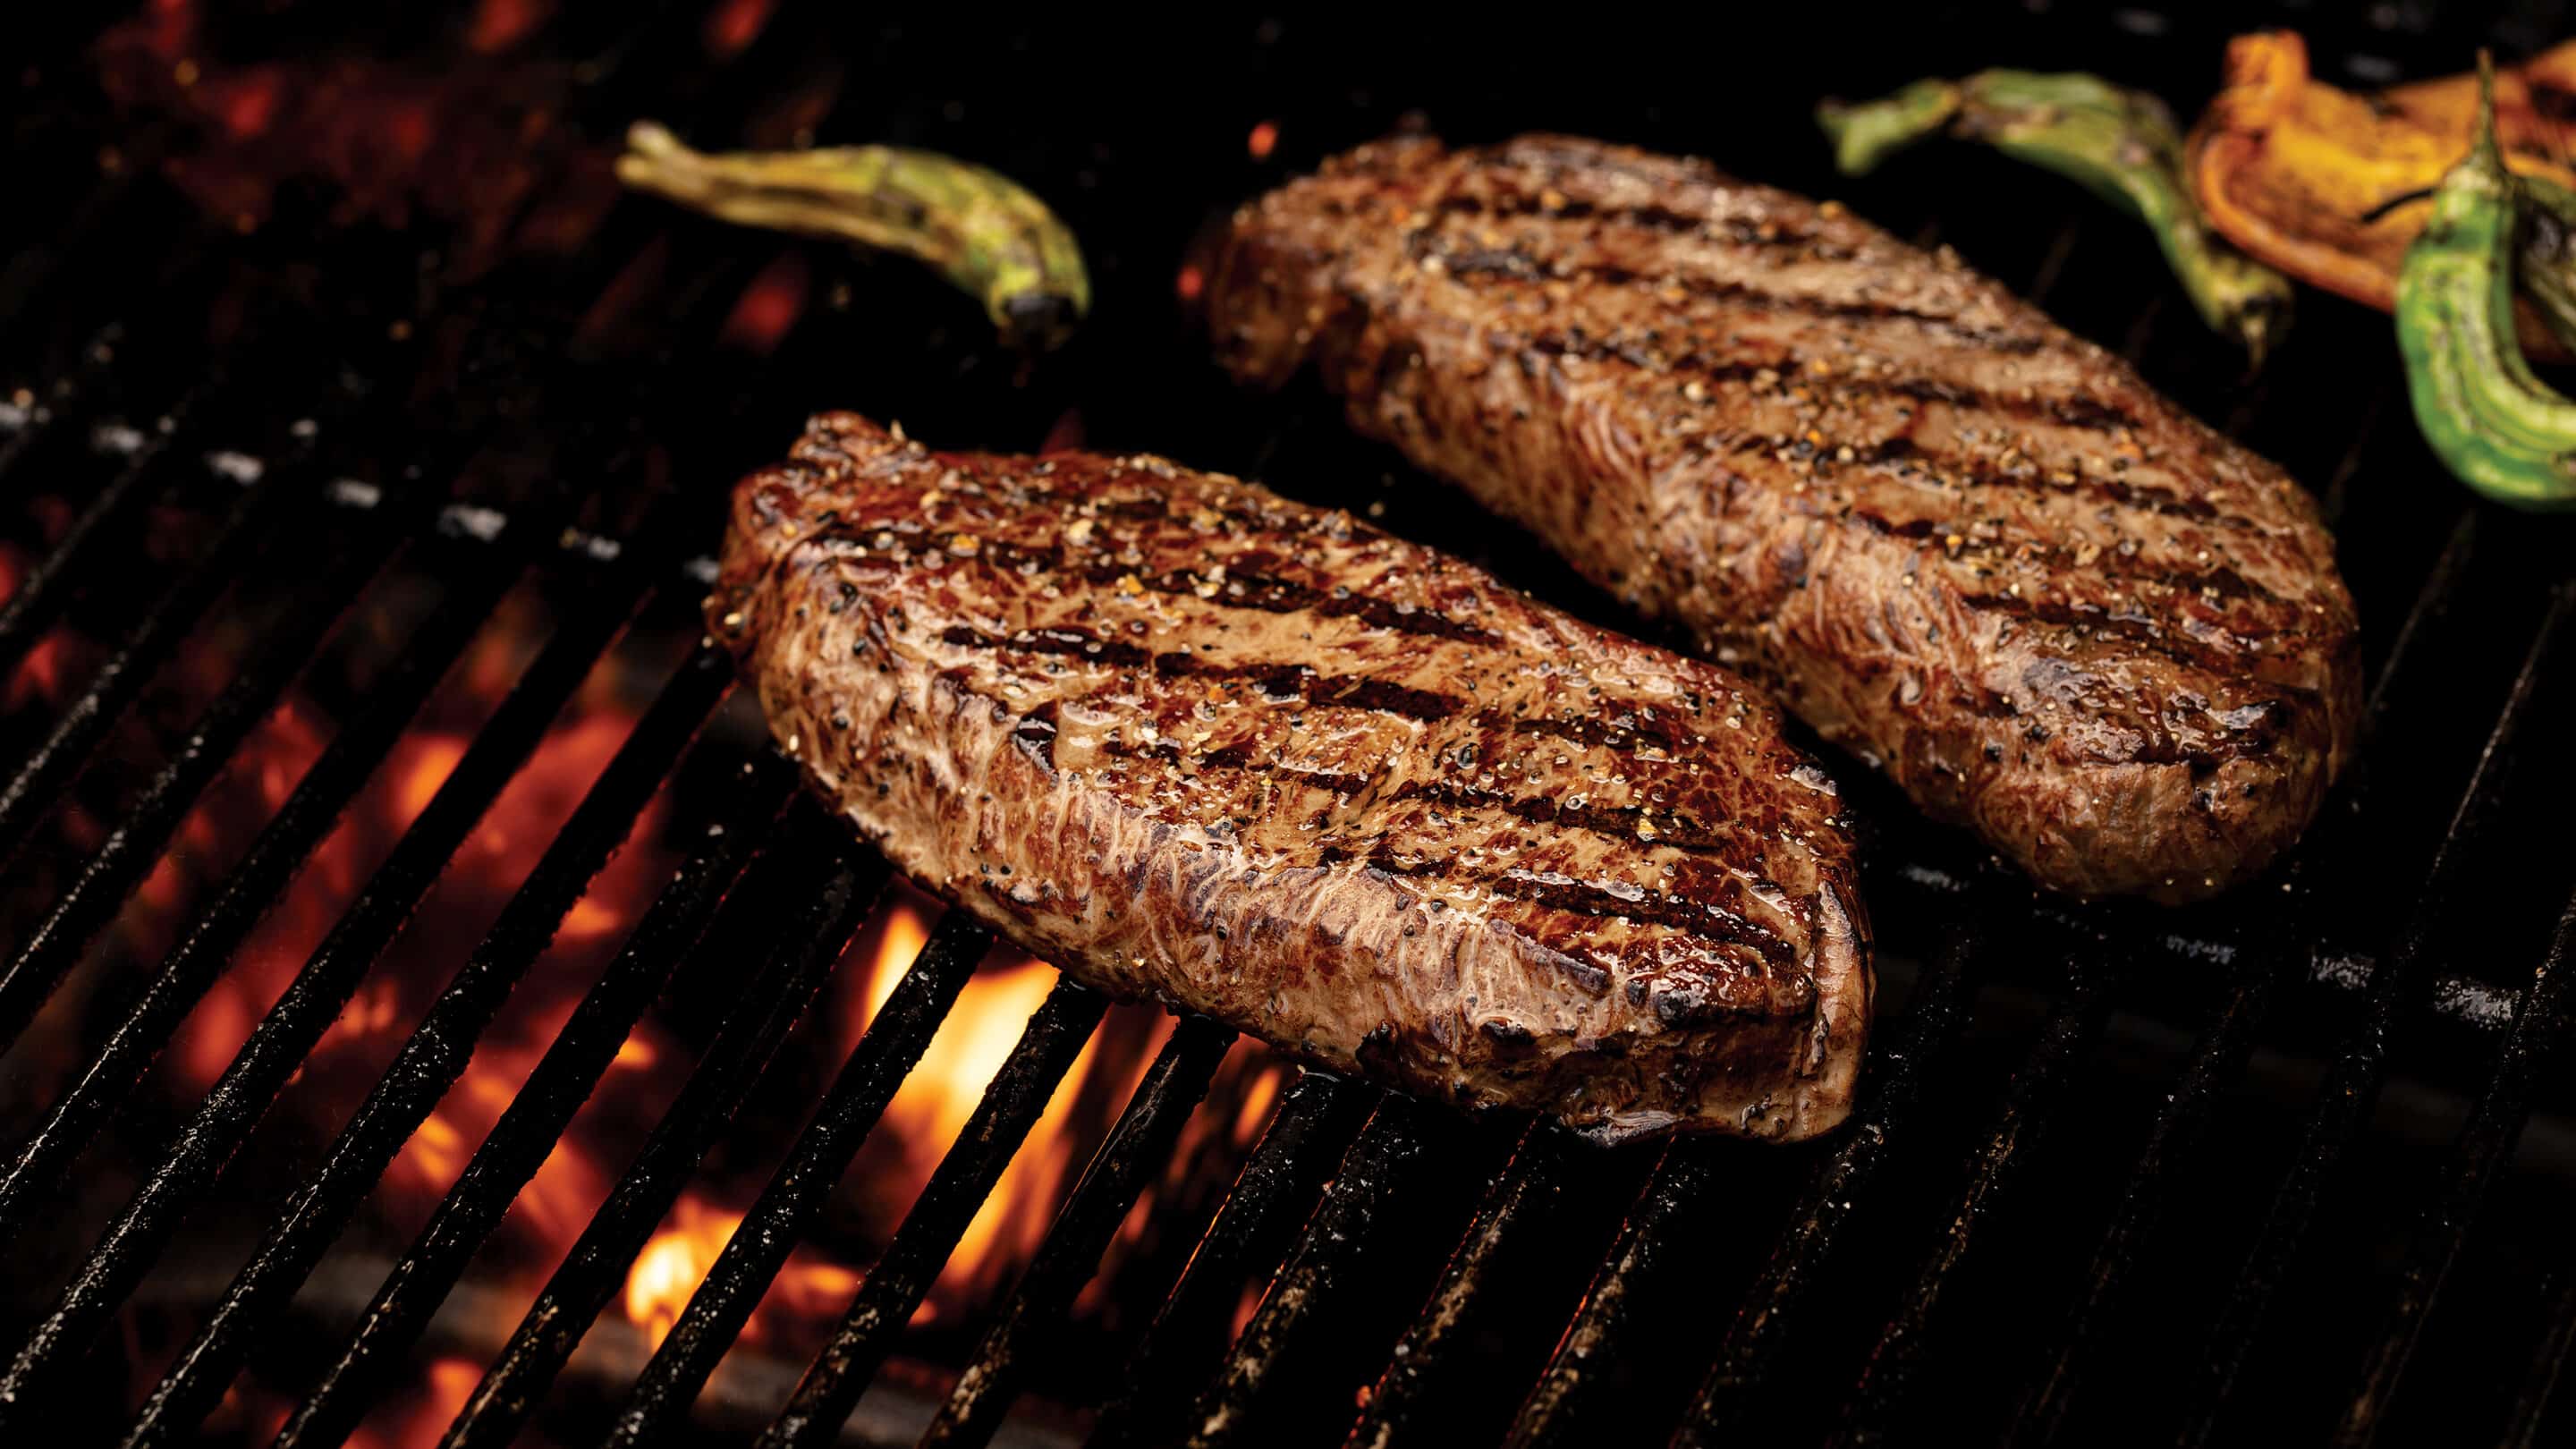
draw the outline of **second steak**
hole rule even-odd
[[[1911,248],[1831,206],[1727,179],[1705,165],[1564,137],[1454,153],[1425,140],[1366,147],[1240,212],[1209,297],[1220,352],[1239,376],[1277,383],[1313,361],[1362,427],[1536,532],[1579,569],[1644,612],[1687,625],[1714,657],[1765,677],[1820,732],[1884,769],[1933,815],[1966,822],[2041,882],[2076,894],[2206,895],[2258,869],[2305,827],[2351,746],[2360,695],[2354,613],[2311,501],[2287,476],[2156,397],[2126,366],[1955,262]]]

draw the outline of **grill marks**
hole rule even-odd
[[[1846,399],[1893,399],[1944,406],[2081,432],[2105,434],[2144,427],[2144,420],[2123,402],[2108,402],[2084,394],[2044,392],[2034,387],[2008,393],[1957,380],[1898,376],[1887,373],[1815,372],[1813,363],[1835,359],[1790,348],[1762,359],[1740,357],[1742,338],[1712,350],[1712,333],[1684,332],[1681,351],[1665,351],[1661,327],[1640,341],[1617,330],[1607,337],[1592,337],[1579,324],[1500,342],[1497,350],[1533,352],[1545,356],[1599,362],[1618,361],[1647,372],[1684,376],[1714,388],[1742,385],[1765,389],[1792,386],[1814,389]]]
[[[2252,530],[2251,522],[2225,513],[2209,501],[2110,478],[2088,475],[2051,474],[2037,467],[2006,468],[1979,457],[1926,450],[1907,437],[1888,437],[1868,443],[1831,444],[1789,434],[1722,432],[1691,440],[1698,452],[1772,456],[1803,465],[1822,476],[1887,469],[1929,485],[1959,489],[1962,502],[1975,503],[1977,493],[1989,491],[2055,497],[2179,518],[2232,531]]]
[[[1194,678],[1245,684],[1269,702],[1348,706],[1418,722],[1446,721],[1465,711],[1463,700],[1363,676],[1322,676],[1306,664],[1257,661],[1219,663],[1178,650],[1153,654],[1071,628],[1022,631],[1006,641],[960,625],[941,632],[951,646],[982,649],[1010,648],[1150,669],[1158,679]],[[1551,910],[1601,918],[1623,918],[1671,927],[1708,940],[1751,948],[1771,965],[1788,967],[1794,954],[1785,943],[1733,911],[1621,882],[1587,882],[1560,874],[1512,868],[1470,872],[1453,861],[1398,865],[1392,856],[1371,855],[1366,863],[1390,873],[1458,880]],[[1496,812],[1519,820],[1711,859],[1732,872],[1754,872],[1757,855],[1740,834],[1677,812],[1589,804],[1584,795],[1526,797],[1445,778],[1408,782],[1393,792],[1393,800],[1418,800],[1440,809]],[[1167,736],[1135,745],[1112,736],[1095,747],[1113,758],[1152,760],[1175,767],[1277,780],[1351,799],[1366,794],[1372,779],[1256,758],[1257,743],[1245,739],[1193,756]],[[1489,709],[1475,718],[1482,728],[1626,751],[1646,746],[1684,747],[1692,737],[1686,723],[1650,707],[1607,719],[1593,716],[1509,718]],[[1051,700],[1018,719],[1012,741],[1050,778],[1058,770],[1054,750],[1061,731],[1059,705]],[[1351,858],[1345,848],[1328,845],[1318,855],[1324,865]]]
[[[1151,656],[1140,647],[1114,640],[1102,640],[1084,630],[1073,628],[1049,628],[1019,631],[1007,639],[996,638],[966,626],[951,626],[941,633],[942,642],[953,646],[997,651],[1005,648],[1036,654],[1074,658],[1121,668],[1143,665]]]
[[[1491,632],[1431,610],[1342,587],[1325,590],[1279,575],[1225,569],[1205,575],[1186,570],[1142,571],[1122,563],[1104,549],[1087,549],[1066,537],[1053,548],[1036,548],[992,540],[957,530],[934,533],[908,521],[898,524],[836,526],[819,532],[808,541],[847,556],[866,558],[871,550],[911,549],[1024,574],[1061,573],[1093,586],[1199,599],[1220,606],[1277,614],[1310,612],[1322,618],[1345,618],[1411,636],[1481,644],[1500,642]],[[1079,656],[1082,651],[1054,649],[1044,640],[1024,643],[1015,638],[1011,647]],[[1267,566],[1278,562],[1272,554],[1244,555]],[[1122,540],[1131,547],[1143,540]]]
[[[1960,594],[1961,603],[1977,612],[2000,615],[2065,631],[2068,635],[2099,640],[2117,638],[2174,663],[2222,677],[2242,673],[2244,648],[2251,642],[2228,633],[2224,647],[2178,634],[2141,614],[2080,600],[2026,597],[2004,593]],[[2269,688],[2310,698],[2311,692],[2276,683]]]
[[[1329,592],[1282,577],[1229,570],[1221,580],[1176,570],[1150,578],[1122,570],[1113,564],[1095,566],[1086,573],[1091,582],[1114,585],[1132,576],[1145,588],[1168,594],[1196,596],[1219,604],[1277,614],[1311,612],[1323,618],[1355,618],[1368,625],[1416,636],[1475,643],[1497,643],[1491,633],[1433,612],[1340,588]]]
[[[2042,499],[2063,497],[2090,504],[2185,520],[2230,532],[2261,535],[2262,526],[2205,498],[2097,474],[2039,468],[2005,469],[1977,455],[1925,449],[1907,437],[1891,436],[1866,445],[1822,443],[1792,434],[1721,431],[1687,441],[1703,453],[1782,454],[1823,474],[1913,465],[1935,483],[1968,491],[2016,492]],[[2108,433],[2140,425],[2130,413],[2086,397],[2036,395],[2016,398],[1951,382],[1883,376],[1819,375],[1809,372],[1795,382],[1835,401],[1865,401],[1893,397],[1989,412],[2009,419],[2040,422],[2076,431]],[[1535,335],[1503,349],[1553,357],[1579,356],[1591,361],[1617,361],[1645,373],[1683,377],[1715,391],[1731,386],[1763,386],[1766,377],[1776,385],[1797,371],[1798,361],[1701,364],[1693,352],[1666,360],[1631,343],[1584,338],[1576,328],[1572,334]]]
[[[1599,220],[1746,248],[1802,250],[1818,260],[1851,260],[1856,254],[1850,249],[1822,242],[1820,230],[1811,225],[1734,215],[1696,216],[1652,202],[1604,204],[1556,193],[1552,185],[1536,194],[1453,191],[1443,196],[1436,207],[1440,215],[1509,221],[1533,217],[1574,222]]]
[[[1580,793],[1570,797],[1518,797],[1499,791],[1445,781],[1411,783],[1397,792],[1397,799],[1417,798],[1450,808],[1495,810],[1534,823],[1569,826],[1612,838],[1634,839],[1642,844],[1667,846],[1695,854],[1725,855],[1737,838],[1731,833],[1682,815],[1658,815],[1640,807],[1605,807],[1590,805]]]
[[[1356,859],[1368,870],[1399,878],[1458,881],[1549,910],[1606,920],[1621,919],[1664,926],[1703,940],[1750,949],[1770,967],[1784,971],[1794,966],[1795,952],[1762,926],[1724,907],[1616,881],[1585,881],[1558,873],[1509,867],[1490,873],[1466,874],[1453,859],[1407,857],[1382,851],[1360,856],[1328,847],[1326,865]]]
[[[1951,312],[1924,308],[1890,298],[1776,291],[1741,279],[1710,277],[1678,272],[1651,275],[1609,262],[1546,263],[1518,246],[1469,246],[1451,250],[1437,249],[1426,232],[1411,242],[1416,260],[1427,268],[1436,261],[1439,271],[1470,287],[1494,278],[1523,283],[1589,283],[1612,288],[1651,290],[1659,295],[1673,290],[1735,308],[1836,323],[1905,321],[1957,343],[2015,356],[2030,356],[2049,350],[2051,342],[2044,334],[1978,326]]]
[[[1506,717],[1491,712],[1483,718],[1488,727],[1505,726],[1514,734],[1549,736],[1624,753],[1651,745],[1675,753],[1687,748],[1697,737],[1687,723],[1663,711],[1644,706],[1608,719],[1594,715]]]
[[[1192,654],[1166,653],[1153,656],[1154,672],[1165,678],[1190,677],[1247,682],[1272,702],[1302,701],[1316,705],[1352,707],[1426,723],[1448,719],[1464,710],[1466,704],[1455,697],[1366,676],[1322,675],[1303,663],[1249,662],[1217,665]]]
[[[1866,965],[1849,910],[1850,844],[1825,804],[1784,782],[1805,762],[1726,674],[1580,624],[1463,565],[1358,526],[1337,546],[1298,530],[1219,523],[1251,491],[1171,467],[1136,497],[1153,460],[943,456],[886,436],[815,480],[759,476],[741,491],[711,609],[741,611],[743,661],[782,740],[831,734],[844,771],[814,780],[902,868],[1090,984],[1163,996],[1336,1066],[1436,1097],[1545,1112],[1604,1135],[1675,1129],[1783,1137],[1809,1135],[1845,1110],[1863,1022]],[[1547,730],[1635,748],[1634,758],[1558,746]],[[867,444],[876,430],[838,414],[814,431]],[[1366,862],[1445,860],[1404,881]],[[1564,717],[1515,732],[1513,712]]]

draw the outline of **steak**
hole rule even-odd
[[[1932,815],[1968,825],[2043,884],[2079,895],[2205,896],[2257,870],[2302,831],[2351,748],[2360,696],[2354,613],[2311,499],[2285,475],[2160,399],[2125,365],[1941,253],[1917,251],[1831,205],[1732,181],[1707,165],[1589,141],[1540,135],[1472,151],[1412,139],[1361,148],[1239,212],[1208,290],[1219,353],[1240,378],[1277,385],[1313,362],[1358,426],[1530,529],[1588,577],[1772,686],[1819,733],[1885,771]]]
[[[1607,634],[1512,592],[1475,568],[1244,483],[1148,457],[941,455],[847,413],[816,418],[787,461],[740,484],[709,615],[810,784],[913,879],[1094,988],[1205,1014],[1326,1065],[1466,1106],[1535,1109],[1606,1141],[1673,1129],[1794,1140],[1831,1128],[1846,1114],[1871,1006],[1866,931],[1835,785],[1783,740],[1777,710],[1723,670]]]

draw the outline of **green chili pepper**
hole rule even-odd
[[[2287,278],[2234,250],[2210,230],[2184,177],[2182,141],[2171,115],[2155,97],[2118,88],[2088,74],[2040,74],[1995,68],[1956,82],[1927,79],[1858,106],[1828,102],[1817,112],[1844,175],[1863,175],[1890,155],[1944,130],[2069,177],[2147,223],[2205,323],[2239,339],[2257,363],[2288,321],[2292,291]]]
[[[714,154],[695,152],[658,124],[640,121],[631,128],[616,170],[624,182],[731,222],[847,241],[915,257],[981,301],[1006,340],[1039,347],[1059,343],[1090,305],[1089,284],[1077,242],[1062,222],[1030,192],[997,172],[936,153],[883,146]]]
[[[2494,130],[2492,62],[2480,54],[2480,111],[2472,149],[2436,187],[2431,217],[2400,265],[2395,310],[2398,337],[2408,374],[2413,411],[2426,441],[2454,475],[2490,499],[2531,510],[2576,508],[2576,405],[2540,384],[2519,347],[2513,312],[2515,235],[2528,188],[2505,167]]]
[[[2518,213],[2516,233],[2516,284],[2560,343],[2576,353],[2576,193],[2546,176],[2516,174],[2526,206]]]

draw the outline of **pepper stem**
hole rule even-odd
[[[2506,170],[2498,140],[2495,111],[2495,72],[2491,52],[2482,48],[2478,53],[2477,64],[2479,99],[2470,157],[2474,165],[2502,176]]]

